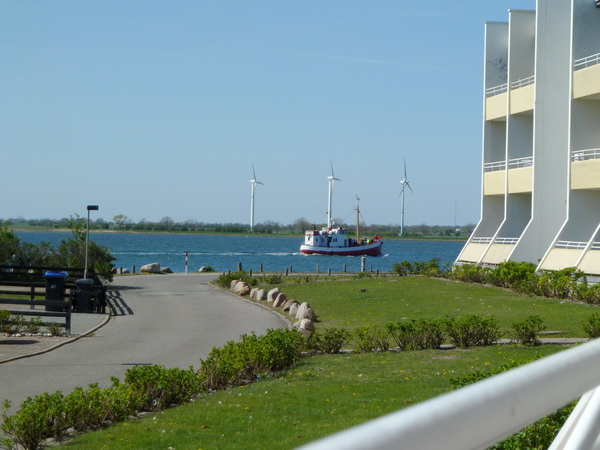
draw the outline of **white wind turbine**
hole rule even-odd
[[[405,197],[405,190],[407,186],[413,194],[414,193],[410,185],[407,177],[406,164],[405,158],[404,160],[404,178],[400,182],[401,186],[401,190],[400,194],[401,198],[401,223],[400,236],[404,235],[403,234],[404,224]]]
[[[255,171],[253,164],[252,165],[253,174],[253,178],[254,179],[250,180],[251,186],[251,201],[250,222],[250,229],[251,233],[253,231],[254,223],[254,212],[255,192],[256,186],[257,184],[264,185],[264,183],[257,181]]]
[[[332,199],[334,183],[336,181],[342,181],[335,177],[331,160],[330,161],[331,171],[331,175],[327,177],[329,183],[328,196],[328,208],[327,212],[328,220],[328,228],[333,225],[332,212]]]

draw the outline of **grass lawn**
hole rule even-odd
[[[597,306],[561,300],[520,295],[508,290],[494,287],[423,277],[387,277],[367,279],[350,279],[336,282],[294,283],[279,285],[280,289],[290,298],[308,302],[318,316],[317,328],[342,327],[352,329],[369,324],[384,326],[388,323],[409,319],[427,319],[474,314],[484,317],[495,317],[501,328],[508,330],[513,323],[524,320],[527,316],[536,314],[541,316],[549,331],[561,331],[555,336],[572,337],[585,337],[581,322],[600,310]]]
[[[90,449],[110,448],[205,449],[292,448],[451,390],[449,378],[465,375],[477,370],[492,370],[508,362],[529,360],[559,351],[565,347],[547,345],[536,347],[498,345],[464,350],[433,350],[398,353],[394,352],[311,356],[303,359],[289,371],[244,387],[221,391],[197,399],[192,403],[115,425],[105,430],[81,436],[63,445],[71,448]],[[421,277],[384,277],[371,279],[279,285],[289,298],[309,302],[319,317],[318,328],[343,327],[349,329],[368,324],[383,325],[400,320],[476,314],[484,317],[495,316],[503,330],[532,314],[540,314],[549,330],[560,330],[562,336],[584,337],[581,322],[599,309],[584,304],[518,295],[503,289]]]
[[[296,367],[277,377],[242,387],[214,393],[183,406],[148,415],[143,419],[116,424],[105,430],[83,435],[64,445],[70,448],[85,449],[113,449],[118,448],[173,449],[251,449],[266,448],[289,449],[451,390],[449,378],[470,373],[475,369],[490,370],[508,362],[527,360],[559,351],[563,347],[553,346],[527,347],[509,345],[476,348],[471,350],[445,350],[397,353],[392,352],[342,355],[325,355],[305,358]]]

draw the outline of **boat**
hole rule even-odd
[[[356,256],[377,256],[381,254],[383,239],[379,236],[375,235],[372,239],[364,238],[360,238],[359,218],[360,220],[359,199],[357,195],[356,216],[356,238],[351,238],[348,234],[348,229],[336,225],[332,219],[331,210],[333,185],[336,180],[341,181],[334,177],[332,166],[332,175],[328,177],[329,182],[328,221],[327,226],[319,230],[314,229],[305,231],[305,237],[304,242],[300,247],[300,253],[310,255],[314,254],[323,255]]]

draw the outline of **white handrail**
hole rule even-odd
[[[438,397],[381,417],[302,447],[307,450],[399,449],[424,450],[429,449],[464,450],[487,448],[565,405],[595,388],[600,384],[600,338],[558,353]],[[597,436],[597,427],[585,412],[571,421],[576,423],[576,429],[590,440]],[[586,429],[586,423],[592,428]],[[569,446],[563,448],[579,448]]]
[[[600,53],[592,55],[586,57],[575,60],[574,65],[574,69],[577,70],[585,68],[591,66],[595,65],[600,64]]]
[[[503,93],[507,92],[508,88],[508,83],[505,83],[500,85],[485,89],[485,96],[488,97],[494,96]]]
[[[484,170],[485,172],[494,171],[505,170],[506,168],[506,162],[504,161],[496,161],[492,162],[489,162],[484,164]]]
[[[493,238],[491,237],[474,237],[471,239],[471,243],[480,244],[487,244],[491,243]]]
[[[495,244],[511,245],[515,245],[519,242],[519,238],[503,237],[497,237],[494,241]]]
[[[531,75],[531,76],[521,79],[518,80],[511,83],[511,89],[516,89],[530,85],[534,84],[535,80],[535,75]]]
[[[572,161],[581,161],[600,158],[600,148],[592,148],[594,149],[576,150],[572,151]]]
[[[527,156],[529,157],[525,157],[510,159],[509,162],[509,169],[513,168],[517,168],[528,167],[533,165],[533,156]]]
[[[587,242],[571,241],[565,241],[561,240],[556,243],[555,247],[559,248],[568,249],[573,249],[578,250],[583,249],[587,246]]]

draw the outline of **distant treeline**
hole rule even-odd
[[[123,215],[116,215],[111,222],[100,218],[90,221],[90,230],[107,230],[149,232],[196,233],[249,233],[249,225],[238,223],[210,223],[193,220],[187,220],[183,222],[177,222],[167,216],[156,222],[144,220],[135,223]],[[475,227],[474,223],[462,226],[421,225],[404,226],[404,237],[460,237],[467,238]],[[324,227],[323,223],[312,223],[301,217],[291,224],[285,224],[272,221],[267,221],[254,225],[253,233],[257,234],[280,235],[302,235],[306,230]],[[12,229],[37,230],[52,230],[67,229],[73,218],[53,219],[27,219],[20,217],[3,221]],[[400,230],[400,225],[361,225],[360,234],[367,236],[376,234],[385,237],[399,236]],[[354,224],[345,224],[338,220],[336,223],[354,230]]]

